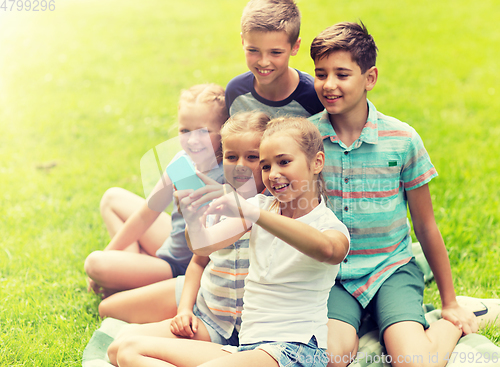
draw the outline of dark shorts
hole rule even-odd
[[[331,288],[328,304],[328,318],[343,321],[353,326],[359,334],[362,321],[370,322],[369,317],[378,325],[380,342],[384,345],[383,334],[387,327],[399,322],[408,321],[414,321],[423,325],[424,329],[430,327],[424,316],[423,303],[423,292],[425,284],[423,278],[423,274],[416,263],[413,257],[410,262],[402,266],[384,282],[366,308],[362,308],[358,301],[338,282]]]
[[[175,278],[181,275],[185,275],[186,270],[189,263],[187,264],[182,264],[177,262],[173,260],[160,257],[160,258],[168,263],[171,269],[172,273],[172,278]]]

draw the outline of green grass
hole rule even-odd
[[[83,263],[88,252],[103,248],[109,239],[97,209],[101,195],[110,186],[120,186],[142,195],[139,162],[143,153],[172,136],[179,90],[198,83],[213,82],[225,85],[232,77],[246,70],[239,35],[239,17],[247,0],[235,0],[164,2],[57,0],[55,12],[6,12],[0,8],[0,293],[0,366],[65,366],[80,365],[82,351],[100,321],[97,311],[98,297],[87,293]],[[485,0],[472,6],[469,1],[362,1],[338,3],[316,0],[299,1],[302,12],[302,49],[290,64],[311,74],[314,68],[307,51],[314,36],[334,22],[363,20],[379,45],[379,82],[369,97],[381,111],[410,123],[421,135],[440,176],[430,184],[437,220],[448,247],[457,294],[500,298],[499,274],[500,166],[498,157],[500,76],[497,72],[500,33],[496,27],[500,6],[495,0]],[[426,289],[425,300],[440,305],[435,283]],[[499,328],[489,328],[484,334],[500,345]]]

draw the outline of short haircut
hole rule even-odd
[[[338,51],[346,51],[350,53],[353,61],[357,63],[361,70],[362,75],[376,64],[377,48],[372,36],[368,33],[367,29],[362,22],[359,24],[351,22],[342,22],[329,27],[320,33],[312,42],[310,52],[311,58],[315,61],[328,56],[332,53]]]
[[[214,112],[216,113],[221,124],[222,125],[229,117],[225,101],[225,92],[224,88],[216,84],[211,83],[209,84],[203,84],[195,85],[186,90],[183,90],[180,95],[178,109],[187,104],[194,104],[199,103],[210,104],[214,107]]]
[[[298,39],[300,32],[301,15],[297,6],[293,0],[250,0],[244,9],[241,21],[241,28],[242,36],[252,31],[260,31],[264,32],[279,31],[283,31],[287,34],[289,42],[293,46]]]

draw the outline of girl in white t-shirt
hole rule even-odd
[[[257,196],[246,201],[225,185],[225,194],[206,207],[199,205],[212,199],[217,192],[206,187],[195,192],[181,191],[177,193],[187,226],[186,234],[190,248],[198,255],[207,255],[231,244],[251,227],[250,244],[250,268],[245,283],[244,302],[239,344],[235,349],[201,341],[147,337],[131,337],[122,343],[118,352],[118,365],[123,366],[218,366],[326,366],[329,359],[325,351],[327,344],[327,299],[339,267],[349,248],[349,235],[347,229],[326,206],[321,173],[325,159],[321,135],[313,124],[302,118],[279,118],[270,121],[262,139],[259,151],[263,182],[274,197]],[[204,216],[208,214],[224,215],[229,218],[209,228],[205,228]],[[213,184],[212,180],[200,175],[206,183]]]

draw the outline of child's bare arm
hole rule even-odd
[[[124,250],[126,247],[135,242],[148,230],[162,212],[166,209],[173,199],[172,186],[169,176],[164,173],[163,177],[158,181],[151,193],[139,210],[132,214],[112,239],[105,250]]]
[[[468,334],[472,332],[476,332],[478,327],[477,322],[473,313],[460,307],[457,302],[452,278],[451,269],[448,256],[444,242],[435,220],[430,193],[427,183],[425,185],[407,192],[407,197],[414,230],[415,234],[421,245],[427,260],[432,270],[439,290],[442,303],[443,317],[463,329],[464,334]]]
[[[199,256],[194,254],[188,266],[186,271],[184,284],[180,301],[178,307],[177,315],[173,319],[170,326],[171,331],[174,335],[192,338],[197,331],[198,325],[198,321],[193,312],[193,307],[196,301],[197,295],[200,287],[201,279],[204,270],[209,261],[209,258],[204,256]]]
[[[209,228],[208,235],[217,235],[220,237],[224,232],[215,228],[224,226],[229,234],[236,226],[250,228],[251,223],[256,223],[266,230],[289,244],[301,252],[321,262],[326,262],[332,264],[339,264],[345,257],[349,248],[349,241],[346,236],[339,231],[333,230],[329,230],[322,232],[302,222],[265,210],[261,209],[256,206],[249,203],[233,192],[223,196],[212,203],[206,213],[224,215],[230,217],[229,219],[213,227]],[[208,243],[216,243],[220,240],[213,238],[203,240]],[[193,228],[189,233],[198,234],[198,230]],[[234,237],[230,240],[234,240],[239,239]],[[228,225],[229,220],[231,224]]]
[[[349,249],[349,242],[346,236],[338,230],[329,230],[322,232],[302,222],[264,210],[260,210],[260,215],[256,223],[269,232],[291,245],[299,251],[312,258],[321,262],[326,262],[330,264],[338,264],[344,259]]]
[[[145,233],[158,217],[162,213],[150,209],[146,202],[139,210],[132,214],[112,239],[105,250],[122,250],[137,240]]]

